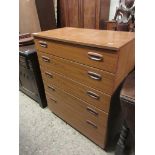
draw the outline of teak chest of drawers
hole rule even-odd
[[[120,84],[127,75],[134,67],[134,33],[130,32],[121,32],[74,28],[69,28],[63,28],[37,33],[34,34],[35,42],[35,46],[37,50],[44,85],[49,108],[54,113],[78,130],[101,147],[105,149],[109,111],[111,101],[111,97]]]

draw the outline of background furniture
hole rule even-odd
[[[130,31],[134,32],[135,30],[135,6],[134,4],[135,0],[120,0],[120,3],[118,8],[116,8],[116,12],[113,20],[111,21],[106,21],[106,29],[109,30],[126,31]]]
[[[39,61],[49,108],[57,115],[86,136],[101,147],[105,149],[107,138],[111,108],[111,104],[115,106],[114,112],[115,114],[118,108],[115,103],[118,99],[119,95],[113,95],[123,80],[134,67],[134,33],[111,31],[102,31],[90,29],[74,28],[63,28],[42,32],[34,34],[35,40],[35,45],[39,59]]]
[[[30,34],[23,34],[25,35],[20,35],[20,39],[19,58],[19,87],[20,91],[21,91],[39,103],[39,105],[43,108],[47,106],[47,103],[45,95],[44,88],[41,75],[38,61],[37,54],[34,48],[34,42]]]
[[[126,79],[123,85],[120,96],[121,102],[121,106],[123,117],[124,123],[123,123],[121,132],[120,137],[118,141],[116,151],[116,155],[126,155],[126,152],[130,150],[134,150],[135,140],[135,71],[133,71]]]
[[[58,3],[58,27],[77,27],[86,28],[99,29],[103,29],[105,20],[108,20],[109,16],[109,14],[110,0],[70,0],[59,0]]]
[[[26,33],[28,33],[39,32],[43,30],[47,30],[56,28],[56,23],[54,7],[53,0],[44,0],[46,1],[40,0],[19,0],[19,31],[21,34]]]
[[[35,0],[36,6],[37,11],[40,24],[41,30],[42,31],[53,29],[57,28],[56,27],[56,22],[55,15],[54,4],[53,0],[44,0],[46,1],[40,0]]]

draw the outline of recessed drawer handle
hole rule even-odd
[[[97,125],[92,122],[88,120],[86,120],[87,123],[95,128],[97,128]]]
[[[57,102],[57,101],[50,97],[49,99],[55,102],[56,104]]]
[[[40,46],[44,48],[47,48],[47,43],[44,41],[39,41]]]
[[[88,76],[93,79],[96,80],[101,80],[102,79],[101,75],[91,71],[88,71]]]
[[[51,73],[47,72],[45,72],[45,76],[46,74],[49,78],[53,78],[53,75]]]
[[[54,91],[55,91],[55,88],[51,86],[48,85],[48,88]]]
[[[87,111],[88,111],[93,114],[96,115],[98,115],[98,112],[97,112],[91,108],[89,107],[87,107]]]
[[[97,100],[101,99],[100,98],[99,95],[98,95],[95,93],[91,91],[87,91],[87,95]]]
[[[103,61],[103,56],[100,54],[92,52],[88,52],[88,58],[95,61]]]
[[[42,56],[43,61],[48,62],[50,62],[50,58],[46,57],[47,56]]]

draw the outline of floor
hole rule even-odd
[[[82,135],[51,112],[48,108],[43,109],[39,107],[39,105],[33,100],[22,93],[20,91],[19,96],[19,106],[20,110],[19,114],[20,118],[19,125],[20,126],[19,131],[19,154],[22,155],[114,155],[113,151],[112,153],[107,153],[88,139]]]

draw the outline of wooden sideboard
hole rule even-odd
[[[69,28],[68,27],[37,33],[34,34],[35,42],[35,47],[36,47],[45,89],[47,99],[50,110],[68,123],[101,147],[105,148],[107,138],[107,134],[109,115],[109,111],[111,103],[111,98],[118,87],[123,80],[134,67],[134,33],[130,32],[122,32],[75,28]]]

